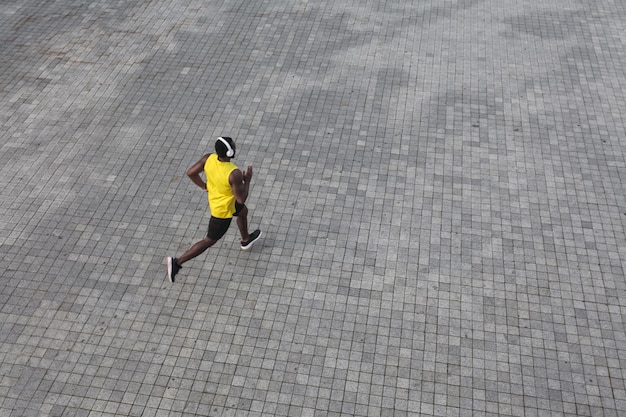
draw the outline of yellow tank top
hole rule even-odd
[[[236,165],[231,162],[227,162],[219,161],[217,154],[211,154],[208,158],[205,164],[204,169],[207,181],[208,201],[212,216],[219,218],[232,218],[235,211],[235,198],[229,181],[229,177],[233,170],[238,169]]]

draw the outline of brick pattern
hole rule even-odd
[[[350,1],[158,1],[42,2],[27,0],[0,4],[0,272],[0,415],[9,417],[180,416],[621,416],[626,408],[626,197],[625,4],[609,1],[430,1],[410,2]],[[209,150],[219,134],[236,138],[239,166],[254,165],[255,178],[249,202],[251,227],[262,228],[265,237],[251,252],[241,252],[234,225],[220,243],[186,265],[173,285],[166,280],[163,258],[181,253],[205,234],[208,218],[205,195],[186,178],[185,170]]]

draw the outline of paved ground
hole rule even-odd
[[[626,375],[626,4],[608,0],[458,0],[372,1],[201,0],[18,1],[0,1],[0,376],[0,416],[626,416]],[[239,146],[238,164],[255,166],[251,224],[265,230],[265,239],[250,253],[239,251],[236,227],[206,255],[187,264],[174,286],[166,281],[163,257],[180,253],[204,235],[208,218],[205,195],[186,178],[184,171],[211,147],[217,135],[233,135]]]

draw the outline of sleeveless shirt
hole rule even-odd
[[[232,218],[235,211],[235,202],[236,200],[229,182],[229,175],[238,167],[231,162],[224,162],[219,160],[217,154],[211,154],[208,158],[204,166],[208,195],[209,208],[213,217],[222,218]]]

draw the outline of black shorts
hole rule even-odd
[[[229,228],[232,218],[219,218],[211,216],[208,227],[207,237],[217,241],[221,239],[225,234]],[[245,208],[245,205],[235,202],[235,212],[233,216],[238,216],[241,210]]]

